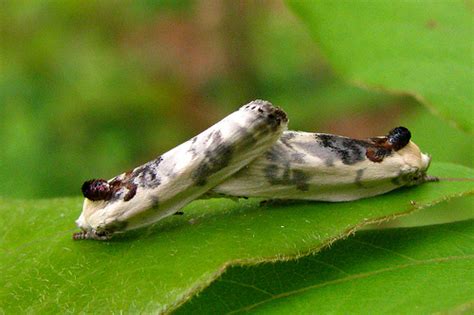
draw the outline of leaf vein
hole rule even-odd
[[[419,260],[415,262],[407,264],[398,265],[393,267],[384,268],[370,272],[355,274],[347,277],[313,285],[283,293],[273,295],[272,297],[236,310],[230,312],[227,314],[233,314],[244,311],[248,311],[262,305],[277,299],[283,298],[302,293],[310,290],[319,288],[335,284],[338,284],[350,281],[352,280],[366,278],[383,273],[407,268],[420,265],[427,265],[433,263],[445,262],[459,260],[465,260],[474,259],[474,255],[468,255],[464,256],[454,256],[442,257],[424,260]]]

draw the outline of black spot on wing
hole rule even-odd
[[[307,191],[309,188],[308,180],[310,179],[310,176],[301,170],[291,168],[291,163],[287,160],[285,161],[281,160],[276,163],[272,163],[266,166],[263,171],[266,179],[271,185],[275,185],[296,186],[296,189],[303,191]]]
[[[158,158],[143,165],[134,170],[129,181],[140,187],[148,188],[152,189],[158,187],[161,183],[161,179],[158,174],[158,170],[159,166],[162,161],[161,157]]]
[[[344,164],[346,164],[351,165],[357,163],[355,162],[363,161],[365,158],[365,148],[358,143],[358,141],[351,139],[348,139],[344,140],[341,147],[339,147],[338,151]]]
[[[316,137],[317,141],[319,141],[322,147],[333,152],[344,164],[348,165],[352,165],[365,159],[366,148],[369,144],[363,141],[334,135],[324,134],[317,134]]]
[[[334,136],[325,134],[319,134],[321,135],[316,135],[317,139],[318,137],[323,147],[325,147],[332,148],[333,146]]]
[[[206,185],[208,177],[222,169],[227,166],[230,162],[232,158],[233,152],[233,146],[230,144],[223,141],[221,132],[217,129],[208,136],[210,142],[207,146],[207,148],[204,152],[204,158],[202,162],[198,166],[192,174],[192,178],[196,185],[201,186]]]

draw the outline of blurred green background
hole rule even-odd
[[[471,137],[434,116],[410,97],[385,95],[352,87],[337,78],[304,27],[280,1],[245,2],[229,1],[79,1],[27,1],[3,1],[0,13],[0,157],[0,196],[27,198],[79,195],[82,182],[90,178],[109,178],[149,160],[193,136],[240,106],[254,99],[265,99],[283,108],[290,115],[290,129],[320,132],[329,132],[362,138],[384,134],[396,125],[404,125],[412,131],[414,141],[436,161],[447,161],[473,166],[473,149]]]

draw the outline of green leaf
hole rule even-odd
[[[428,152],[437,161],[449,162],[474,167],[474,137],[461,131],[448,124],[437,116],[433,115],[427,111],[423,110],[422,106],[418,106],[410,113],[404,113],[397,123],[400,125],[408,127],[412,134],[412,139],[424,152]],[[442,141],[439,139],[447,139]]]
[[[379,197],[344,203],[293,203],[260,207],[257,199],[237,202],[222,199],[195,201],[184,209],[185,215],[164,219],[151,228],[134,231],[107,242],[71,240],[75,220],[80,212],[82,200],[78,198],[23,201],[11,201],[0,199],[0,250],[0,307],[7,313],[121,312],[160,312],[173,309],[214,281],[228,266],[239,263],[248,264],[294,258],[318,251],[336,240],[347,236],[362,226],[406,214],[451,198],[472,194],[474,190],[474,181],[442,181],[395,191]],[[435,176],[474,178],[474,170],[451,164],[434,163],[430,173]]]
[[[377,223],[367,227],[365,229],[401,228],[414,227],[449,223],[459,221],[469,220],[474,217],[473,211],[474,207],[474,195],[466,197],[453,199],[448,202],[441,203],[429,208],[429,211],[419,211],[407,216],[403,216],[383,223]]]
[[[308,256],[295,261],[262,264],[255,266],[232,267],[220,278],[197,297],[180,309],[174,314],[212,314],[239,313],[250,310],[254,313],[271,314],[401,314],[425,314],[438,312],[474,310],[474,219],[455,223],[413,228],[364,231],[349,239],[339,242],[315,256]]]
[[[354,1],[338,1],[288,0],[289,5],[305,24],[334,68],[346,79],[360,85],[392,92],[412,95],[435,112],[467,131],[472,132],[474,123],[472,108],[474,96],[472,85],[474,78],[472,51],[473,20],[471,3],[466,1]]]

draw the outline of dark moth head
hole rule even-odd
[[[411,134],[409,130],[407,128],[399,126],[391,130],[387,136],[387,140],[395,151],[397,151],[406,146],[409,142],[411,138]]]
[[[93,201],[106,200],[110,198],[112,192],[110,186],[106,180],[102,179],[93,179],[87,181],[83,184],[81,189],[84,197]]]

